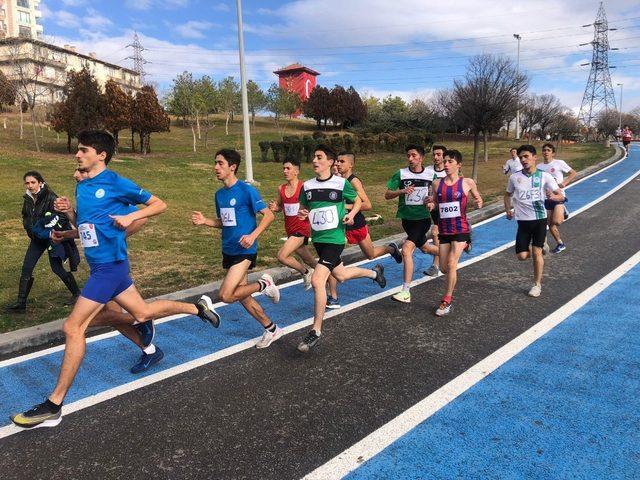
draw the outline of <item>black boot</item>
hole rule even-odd
[[[77,284],[75,279],[72,273],[68,273],[66,277],[63,281],[65,285],[69,290],[73,296],[69,300],[65,302],[65,305],[74,305],[77,299],[80,294],[80,291]]]
[[[34,281],[34,277],[21,277],[19,283],[19,289],[17,301],[15,304],[7,305],[6,310],[19,313],[26,311],[26,304],[28,296]]]

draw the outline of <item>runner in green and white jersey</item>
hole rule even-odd
[[[311,226],[311,237],[319,258],[311,279],[314,292],[314,322],[312,328],[297,347],[300,352],[307,352],[316,345],[321,335],[327,299],[326,287],[329,276],[333,276],[340,282],[356,278],[370,278],[384,288],[386,284],[383,265],[376,265],[372,270],[355,267],[345,267],[340,257],[346,241],[345,226],[353,224],[354,218],[361,207],[361,200],[352,186],[346,179],[333,175],[331,169],[337,158],[335,151],[326,145],[319,145],[316,149],[312,163],[316,177],[304,183],[299,199],[302,207],[299,211],[299,218],[304,219],[308,218]],[[346,199],[353,202],[353,209],[348,214],[345,205]]]
[[[565,198],[562,191],[551,174],[536,169],[537,156],[535,147],[531,145],[523,145],[517,149],[524,170],[511,175],[504,197],[504,204],[507,217],[510,221],[514,217],[513,205],[518,226],[515,246],[517,258],[523,261],[533,257],[534,273],[534,285],[529,292],[529,296],[538,297],[541,293],[541,283],[544,265],[543,254],[549,250],[546,242],[547,212],[545,208],[545,199],[561,201]]]

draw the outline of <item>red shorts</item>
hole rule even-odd
[[[357,244],[365,239],[369,233],[368,226],[366,225],[360,228],[352,230],[346,230],[346,239],[349,244]]]

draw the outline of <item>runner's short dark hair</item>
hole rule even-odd
[[[298,167],[299,169],[301,166],[301,161],[295,158],[287,158],[289,159],[284,159],[282,162],[283,166],[286,163],[290,163],[294,166]]]
[[[77,135],[78,142],[83,145],[94,148],[98,154],[104,152],[106,153],[105,164],[108,164],[112,158],[115,152],[116,144],[114,137],[106,130],[82,130]]]
[[[525,145],[521,145],[517,150],[517,154],[521,156],[521,153],[526,151],[534,155],[538,155],[537,154],[536,148],[532,145],[526,144]]]
[[[45,183],[44,179],[40,173],[36,171],[28,171],[24,174],[23,179],[23,181],[26,181],[26,178],[30,176],[35,178],[39,183]]]
[[[460,151],[454,149],[450,149],[445,151],[443,157],[448,157],[452,159],[455,159],[458,164],[461,164],[463,159],[462,155]]]
[[[416,150],[420,155],[424,157],[425,153],[425,150],[423,146],[415,144],[410,144],[405,147],[405,152],[408,153],[410,149],[411,150]]]
[[[516,150],[516,152],[518,148],[514,146],[515,147],[511,147],[510,150],[511,151]]]
[[[223,157],[228,163],[230,167],[234,164],[236,167],[233,173],[237,173],[241,162],[241,158],[240,153],[233,149],[220,149],[215,153],[214,158],[219,155]]]
[[[443,152],[443,153],[447,151],[447,148],[443,145],[433,145],[431,151],[433,152],[436,150],[442,150]]]
[[[338,158],[340,156],[349,156],[352,158],[352,162],[355,163],[355,159],[356,157],[354,152],[348,151],[344,150],[346,151],[342,151],[338,154]]]
[[[329,146],[325,144],[320,144],[316,146],[315,151],[320,151],[324,152],[328,159],[335,161],[337,157],[335,150]]]
[[[556,147],[551,143],[545,143],[542,147],[542,149],[549,148],[555,153],[556,149]]]

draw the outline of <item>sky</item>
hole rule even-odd
[[[247,74],[265,89],[277,79],[272,71],[295,62],[301,63],[321,73],[317,84],[330,87],[334,85],[353,86],[363,95],[384,96],[397,95],[409,101],[415,98],[428,99],[435,91],[452,87],[454,79],[462,79],[469,57],[483,53],[505,55],[517,61],[517,41],[512,34],[520,34],[520,68],[531,77],[530,91],[537,94],[552,93],[576,113],[580,106],[589,73],[594,29],[593,24],[600,2],[591,0],[521,0],[517,1],[437,0],[244,0],[242,4]],[[227,0],[42,0],[45,40],[59,45],[72,44],[82,53],[97,52],[98,58],[132,68],[130,45],[136,31],[143,46],[148,79],[156,84],[161,92],[166,91],[177,74],[187,70],[197,76],[206,74],[217,80],[230,75],[240,79],[236,1]],[[640,0],[609,0],[605,5],[610,30],[608,34],[610,46],[619,49],[609,52],[611,77],[617,105],[620,100],[619,82],[623,84],[623,112],[640,106]]]

